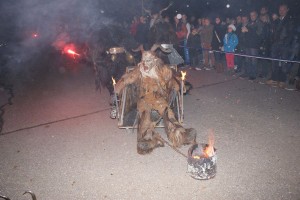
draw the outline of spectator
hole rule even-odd
[[[191,26],[191,30],[194,29],[197,24],[196,17],[195,16],[191,16],[190,21]]]
[[[275,13],[273,13],[272,16],[272,20],[273,22],[279,20],[279,16]]]
[[[226,26],[223,25],[220,17],[216,17],[215,19],[215,23],[214,27],[212,43],[212,49],[214,50],[221,51],[223,46],[223,38],[225,37],[226,31]],[[218,52],[216,52],[215,54],[214,52],[215,59],[215,63],[217,71],[218,72],[222,72],[223,70],[223,65],[222,58],[223,54]]]
[[[224,38],[224,51],[226,52],[226,56],[227,68],[229,72],[233,72],[234,68],[234,54],[230,54],[235,52],[235,49],[238,44],[238,38],[234,31],[236,31],[236,27],[233,24],[228,26],[228,31]]]
[[[269,12],[268,7],[264,6],[260,9],[260,16],[262,16],[267,15],[269,18]]]
[[[133,19],[133,20],[130,26],[130,34],[135,37],[136,35],[137,29],[138,23],[139,25],[139,21],[138,17],[135,16]]]
[[[164,15],[163,20],[165,23],[170,23],[170,19],[169,16],[165,16]]]
[[[239,39],[239,42],[237,48],[237,52],[241,54],[245,54],[246,50],[247,43],[247,39],[246,36],[248,33],[243,30],[246,30],[249,25],[249,19],[248,15],[243,15],[242,18],[242,22],[241,26],[238,26],[237,31],[237,35]],[[245,64],[245,57],[236,56],[236,63],[237,65],[235,69],[236,73],[242,72],[244,73],[240,76],[243,77],[247,77],[246,73]]]
[[[197,25],[196,23],[195,27],[197,30],[199,34],[201,30],[202,31],[203,28],[202,19],[203,18],[198,18],[197,21]]]
[[[182,21],[182,16],[181,14],[177,14],[174,18],[175,23],[175,27],[174,29],[176,33],[177,37],[177,41],[181,48],[182,46],[183,48],[184,44],[184,40],[186,39],[187,33],[188,32],[186,26]],[[183,51],[182,51],[182,48],[180,49],[178,48],[177,50],[178,52],[184,55]],[[179,51],[178,50],[181,50],[181,51]]]
[[[259,50],[261,44],[262,38],[263,25],[262,24],[258,18],[258,15],[256,11],[251,11],[250,14],[251,21],[247,27],[243,27],[242,32],[247,33],[245,36],[246,36],[246,47],[245,52],[247,55],[254,56],[258,56]],[[246,69],[247,67],[246,74],[250,80],[252,80],[256,79],[257,73],[257,59],[255,58],[246,58]]]
[[[187,15],[186,14],[182,14],[182,20],[183,24],[185,24],[187,30],[187,34],[185,39],[184,40],[184,51],[185,65],[188,66],[191,64],[190,61],[189,49],[187,45],[187,43],[189,36],[191,32],[191,25],[188,21],[187,19]]]
[[[271,36],[272,34],[271,38],[272,36],[271,40],[273,40],[271,42],[275,41],[274,40],[274,38],[273,38],[275,30],[280,20],[279,19],[278,15],[275,13],[273,14],[272,14],[271,29]]]
[[[271,40],[271,24],[270,19],[268,15],[262,15],[261,14],[260,19],[263,24],[262,38],[262,42],[259,51],[259,55],[264,57],[268,57],[270,56]],[[270,68],[269,63],[271,63],[267,60],[259,60],[258,65],[260,69],[259,72],[259,77],[263,78],[267,78],[268,75],[270,70],[268,69]]]
[[[242,18],[239,14],[236,18],[236,27],[241,26],[242,22]]]
[[[232,20],[228,17],[226,17],[225,24],[226,22],[227,26],[231,24]]]
[[[271,56],[274,58],[289,59],[289,50],[291,47],[291,43],[292,43],[295,31],[294,28],[293,20],[288,14],[289,9],[287,5],[286,4],[282,4],[279,8],[279,23],[276,24],[274,28],[273,39],[274,40],[271,49]],[[274,61],[272,63],[272,76],[270,80],[266,83],[272,85],[276,84],[280,87],[284,89],[287,78],[286,74],[289,72],[288,66],[286,63]]]
[[[175,27],[177,38],[178,40],[182,41],[186,38],[187,34],[187,30],[186,26],[182,21],[182,16],[181,14],[177,14],[174,18],[175,22]]]
[[[197,29],[195,28],[194,28],[191,33],[188,39],[188,46],[192,48],[190,48],[191,64],[191,67],[195,69],[196,70],[200,71],[201,70],[200,66],[201,58],[201,39]]]
[[[211,43],[212,45],[213,29],[214,29],[213,25],[211,25],[210,19],[206,18],[204,22],[203,29],[200,33],[202,45],[203,50],[202,48],[204,59],[204,69],[209,70],[211,70],[215,65],[215,61],[214,54],[209,51],[212,49]]]

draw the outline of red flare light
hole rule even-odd
[[[39,36],[38,33],[33,33],[32,36],[33,38],[37,38]]]
[[[68,54],[75,55],[79,56],[81,54],[79,54],[74,51],[70,49],[68,49],[67,52]]]

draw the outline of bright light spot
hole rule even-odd
[[[100,10],[100,13],[103,14],[104,14],[105,11],[104,10]]]
[[[38,36],[38,34],[37,33],[33,33],[32,36],[33,38],[37,38]]]
[[[185,7],[189,8],[191,6],[188,5]]]
[[[230,4],[228,4],[227,3],[226,8],[230,8]]]

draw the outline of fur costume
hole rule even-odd
[[[153,111],[158,113],[161,118],[163,118],[168,138],[172,143],[174,147],[179,147],[182,145],[194,143],[196,138],[196,133],[194,129],[184,129],[178,121],[177,121],[169,103],[171,101],[173,93],[179,91],[180,87],[180,79],[174,75],[172,69],[163,63],[162,60],[157,57],[153,51],[145,51],[142,55],[142,60],[134,70],[124,75],[118,82],[116,86],[116,93],[120,93],[128,84],[136,84],[139,92],[138,96],[137,107],[139,118],[137,140],[137,150],[139,154],[145,154],[151,152],[154,148],[165,145],[164,144],[159,134],[154,131],[155,127],[158,122],[151,118],[151,114]]]

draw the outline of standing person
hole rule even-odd
[[[270,20],[269,15],[261,15],[260,18],[263,24],[262,38],[262,42],[259,51],[259,55],[264,57],[268,57],[270,56],[271,40],[271,24]],[[269,71],[270,65],[270,61],[266,60],[260,60],[258,63],[260,69],[259,73],[259,77],[264,78],[265,78],[268,76],[270,69]]]
[[[191,25],[188,21],[187,16],[188,15],[184,14],[182,16],[182,21],[185,25],[187,30],[187,34],[185,39],[184,40],[184,52],[185,64],[186,66],[190,66],[191,63],[190,62],[189,48],[188,48],[187,44],[189,36],[191,32]]]
[[[201,39],[197,29],[195,28],[193,28],[191,33],[188,39],[188,46],[191,47],[190,49],[191,67],[198,71],[203,70],[200,67],[200,61],[201,63],[200,59],[201,49]]]
[[[186,26],[182,21],[182,16],[181,14],[177,14],[174,18],[175,23],[175,27],[174,29],[176,33],[177,38],[177,42],[181,47],[184,46],[184,41],[186,38],[187,34],[187,30]],[[177,51],[182,55],[183,51]],[[177,49],[179,50],[179,48]]]
[[[273,43],[271,49],[271,54],[272,58],[288,59],[289,57],[289,49],[291,48],[291,44],[293,40],[294,34],[295,33],[293,19],[288,15],[289,9],[287,4],[283,4],[279,6],[279,22],[275,25],[274,30],[273,37]],[[287,79],[286,73],[288,72],[288,65],[285,63],[276,61],[272,61],[272,75],[271,80],[267,81],[267,84],[272,84],[272,85],[276,84],[280,87],[284,88],[285,87],[285,83]]]
[[[237,29],[239,25],[240,27],[242,23],[242,16],[240,15],[239,14],[236,18],[236,27]]]
[[[246,44],[246,34],[248,33],[242,32],[243,28],[248,26],[249,20],[248,15],[242,15],[241,18],[241,24],[237,25],[237,29],[236,33],[238,37],[239,41],[239,43],[237,47],[237,51],[236,52],[241,54],[245,54]],[[235,72],[238,73],[244,73],[240,76],[246,76],[245,61],[245,57],[237,56],[235,58]]]
[[[223,46],[223,39],[225,36],[226,32],[226,28],[222,23],[222,21],[220,17],[216,17],[215,19],[215,23],[213,32],[212,45],[212,49],[214,50],[221,51]],[[219,52],[215,52],[214,54],[215,58],[215,63],[217,72],[223,72],[223,65],[222,60],[223,54]]]
[[[234,31],[236,31],[236,27],[232,24],[228,26],[228,31],[224,38],[224,51],[226,52],[226,56],[227,68],[230,73],[233,72],[234,68],[234,54],[230,54],[235,52],[235,49],[238,44],[238,38]]]
[[[135,37],[136,35],[137,29],[138,23],[139,25],[139,21],[138,17],[134,16],[134,17],[130,26],[130,34]]]
[[[266,15],[269,17],[271,17],[269,15],[269,11],[268,7],[264,6],[262,8],[261,6],[260,13],[260,17]]]
[[[258,18],[258,15],[256,11],[251,11],[250,13],[250,17],[251,21],[247,27],[243,27],[242,32],[247,33],[245,36],[246,36],[246,42],[247,40],[245,52],[247,55],[254,56],[258,56],[260,45],[261,47],[262,38],[263,26],[261,22]],[[246,65],[247,71],[246,69],[247,74],[246,74],[249,78],[249,80],[255,80],[257,75],[257,59],[255,58],[246,58]]]
[[[201,32],[200,33],[202,45],[202,49],[204,58],[204,69],[209,70],[211,70],[215,65],[215,61],[214,54],[211,52],[210,51],[212,48],[212,44],[213,32],[214,26],[211,24],[210,19],[206,18],[205,17],[203,28]]]

